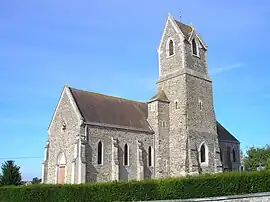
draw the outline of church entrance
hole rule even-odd
[[[60,184],[64,184],[65,180],[65,166],[59,166],[58,169],[58,181],[57,179],[58,182],[56,183]]]
[[[57,184],[63,184],[65,183],[66,171],[66,161],[64,153],[61,153],[58,157],[57,172]]]

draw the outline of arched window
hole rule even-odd
[[[129,161],[128,163],[128,146],[126,143],[124,146],[124,165],[128,165]]]
[[[197,44],[194,38],[192,41],[192,52],[194,55],[198,55]]]
[[[233,162],[236,162],[236,154],[234,148],[232,152],[233,156]]]
[[[149,146],[148,151],[148,162],[149,166],[152,166],[152,150],[151,146]]]
[[[206,149],[204,144],[203,144],[200,149],[200,158],[201,156],[200,160],[201,158],[201,163],[207,162],[206,161]]]
[[[103,156],[102,151],[103,153],[102,149],[103,150],[102,146],[102,142],[100,141],[99,140],[98,147],[98,164],[102,164],[102,154]]]
[[[178,109],[178,101],[176,99],[175,104],[175,109]]]
[[[202,110],[202,100],[199,100],[199,109]]]
[[[169,43],[169,56],[173,55],[174,53],[174,44],[172,40],[170,40]]]

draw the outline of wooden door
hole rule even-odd
[[[58,170],[58,184],[64,184],[65,180],[65,166],[61,166],[63,167],[59,167]]]

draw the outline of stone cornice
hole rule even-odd
[[[122,126],[110,124],[99,123],[95,122],[84,122],[84,124],[89,125],[95,126],[98,127],[110,128],[114,129],[127,130],[137,132],[142,132],[152,134],[155,132],[151,130],[149,126],[149,130],[137,128],[130,127],[126,126]]]
[[[166,81],[166,80],[174,78],[181,75],[186,74],[199,78],[200,78],[209,82],[213,82],[212,81],[209,76],[196,71],[188,68],[180,68],[179,66],[179,70],[176,71],[172,73],[165,76],[161,76],[157,82],[156,82],[157,84],[161,82]]]

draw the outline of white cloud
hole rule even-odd
[[[216,75],[227,71],[231,71],[231,70],[243,67],[245,65],[242,63],[236,63],[234,64],[222,67],[216,68],[211,68],[209,69],[209,73],[212,75]]]

